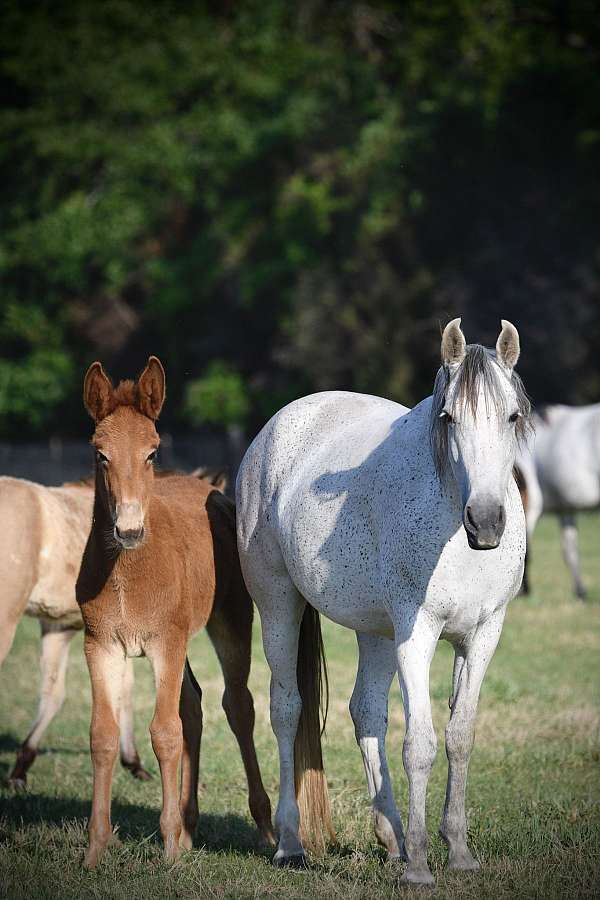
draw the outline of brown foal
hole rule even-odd
[[[254,704],[247,686],[250,664],[253,607],[241,574],[235,535],[235,510],[232,502],[206,483],[188,475],[154,479],[153,464],[160,440],[155,425],[165,397],[165,373],[158,359],[152,356],[137,382],[126,381],[115,389],[98,361],[89,368],[84,381],[84,402],[96,425],[92,441],[96,454],[95,492],[93,520],[77,583],[77,598],[85,624],[85,653],[92,683],[92,716],[90,738],[94,780],[86,866],[95,867],[108,844],[115,843],[110,816],[112,774],[118,751],[120,694],[126,657],[146,655],[154,668],[156,701],[150,732],[162,779],[163,805],[160,822],[167,862],[175,861],[182,848],[190,849],[198,817],[198,772],[202,725],[201,692],[185,656],[189,637],[205,625],[222,667],[225,685],[223,707],[239,745],[248,781],[250,810],[265,840],[273,844],[270,803],[263,786],[253,740]],[[177,779],[181,762],[181,786],[178,798]]]

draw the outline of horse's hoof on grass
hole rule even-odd
[[[273,859],[273,866],[280,868],[288,868],[298,870],[306,870],[308,867],[306,856],[304,853],[285,856],[283,852],[278,850]]]
[[[27,791],[27,783],[26,776],[20,777],[11,776],[8,780],[8,784],[11,789],[18,793],[22,793]]]
[[[436,881],[428,868],[421,868],[415,869],[407,868],[399,881],[403,884],[410,884],[416,886],[434,886]]]
[[[448,863],[448,870],[458,871],[471,872],[479,871],[481,867],[479,862],[468,852],[467,853],[454,856],[450,855]]]
[[[142,781],[148,781],[152,779],[152,775],[145,769],[139,760],[131,762],[122,761],[122,766],[129,771],[133,778]]]

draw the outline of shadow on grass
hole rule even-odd
[[[30,793],[13,793],[8,789],[0,791],[0,812],[4,820],[4,841],[10,841],[10,827],[22,828],[33,827],[40,824],[62,826],[66,822],[77,821],[86,828],[91,809],[90,801],[66,797],[62,798]],[[210,851],[233,851],[249,855],[272,856],[272,849],[264,846],[256,828],[244,818],[235,814],[208,814],[201,814],[194,842],[194,847],[202,847]],[[111,817],[121,839],[144,842],[160,842],[159,821],[160,809],[113,801]]]

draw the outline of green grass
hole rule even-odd
[[[113,819],[124,842],[122,848],[110,851],[97,871],[88,874],[81,867],[91,795],[91,775],[87,735],[90,711],[90,691],[79,638],[73,643],[68,681],[68,700],[46,737],[44,750],[31,772],[29,794],[16,796],[0,787],[0,898],[73,898],[310,897],[341,898],[384,897],[412,891],[398,886],[399,869],[386,864],[373,836],[361,762],[347,706],[357,665],[354,634],[326,623],[324,627],[332,692],[325,756],[339,845],[317,860],[307,874],[276,870],[270,865],[270,854],[260,849],[248,811],[241,761],[220,707],[221,677],[212,649],[203,634],[193,641],[190,657],[204,691],[205,727],[202,754],[202,813],[195,849],[170,869],[163,864],[157,835],[161,785],[147,735],[153,700],[150,670],[145,660],[136,664],[137,731],[143,759],[155,776],[149,784],[137,783],[119,768],[114,781]],[[451,670],[451,648],[441,643],[433,664],[431,687],[439,748],[429,788],[430,861],[437,878],[436,897],[597,897],[600,880],[599,740],[600,622],[600,516],[580,517],[583,566],[590,597],[585,605],[572,599],[568,574],[560,557],[556,521],[543,519],[535,536],[532,572],[533,596],[512,602],[501,641],[483,687],[468,792],[469,839],[482,864],[481,873],[467,875],[445,871],[445,849],[437,834],[445,787],[446,768],[443,737]],[[35,710],[38,677],[38,630],[35,621],[23,621],[0,677],[0,778],[5,778]],[[275,746],[268,720],[268,676],[257,632],[251,685],[257,708],[256,740],[267,789],[275,805],[278,779]],[[400,757],[404,723],[397,685],[391,693],[388,751],[400,810],[406,812],[408,794]]]

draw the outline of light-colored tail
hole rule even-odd
[[[297,670],[297,681],[302,703],[302,709],[295,741],[295,776],[296,792],[300,813],[300,836],[304,846],[321,852],[328,841],[335,842],[327,783],[323,767],[321,737],[324,730],[328,703],[328,679],[319,616],[318,612],[307,604],[304,612],[299,635]]]

